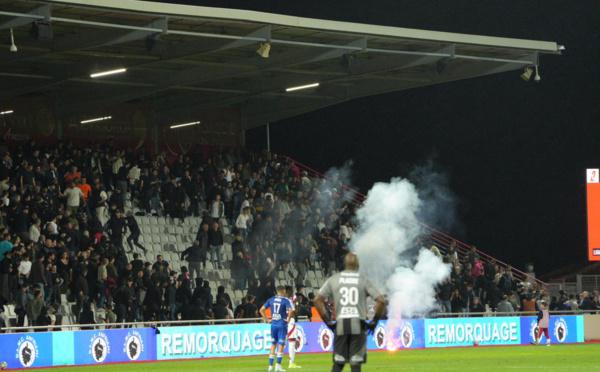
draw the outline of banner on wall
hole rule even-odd
[[[35,368],[53,366],[52,333],[20,333],[18,334],[4,334],[0,335],[0,361],[6,362],[9,369],[22,368]]]
[[[450,318],[428,319],[424,319],[425,343],[425,347],[444,347],[480,345],[514,345],[521,344],[521,325],[519,317],[492,317],[470,318]]]
[[[150,328],[131,328],[127,329],[101,330],[96,330],[73,332],[74,338],[74,365],[138,361],[155,360],[156,354],[155,330]]]
[[[551,316],[550,319],[548,331],[551,339],[551,343],[571,343],[584,342],[583,317],[581,316]],[[525,344],[533,342],[538,331],[537,322],[537,318],[533,316],[520,318],[521,326],[521,339],[523,344]],[[541,342],[545,342],[544,338]]]
[[[219,325],[151,328],[138,328],[6,334],[0,334],[0,361],[6,361],[9,369],[44,367],[68,365],[95,365],[107,363],[263,355],[268,354],[271,343],[270,324],[238,324],[234,325]],[[480,345],[507,345],[528,344],[532,342],[537,331],[536,317],[489,317],[471,318],[458,318],[422,319],[398,321],[383,321],[378,324],[373,334],[367,338],[368,350],[389,350]],[[302,323],[297,323],[298,335],[297,350],[302,353],[332,352],[335,334],[323,323]],[[551,316],[549,328],[552,343],[575,343],[584,341],[584,316]]]
[[[197,326],[185,327],[160,327],[156,345],[158,360],[170,359],[207,358],[257,355],[268,354],[272,342],[269,324],[239,324],[237,325]],[[333,349],[334,334],[328,327],[321,323],[296,323],[298,333],[297,352],[327,352]]]

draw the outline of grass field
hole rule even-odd
[[[494,347],[460,348],[409,350],[400,351],[395,353],[381,352],[369,352],[368,363],[363,367],[363,371],[541,371],[600,371],[600,344],[577,345]],[[143,372],[162,371],[166,372],[195,371],[239,372],[267,371],[267,357],[247,357],[243,358],[201,360],[174,362],[138,363],[85,367],[54,368],[51,372],[62,371],[70,372],[98,370],[105,372]],[[297,363],[303,367],[300,371],[329,371],[331,367],[331,354],[298,354]],[[283,367],[287,367],[287,355]],[[350,371],[348,367],[344,371]]]

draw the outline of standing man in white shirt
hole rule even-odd
[[[70,214],[75,215],[79,209],[81,201],[83,198],[83,192],[72,183],[70,183],[66,189],[63,194],[66,199],[66,203],[67,209],[72,213]]]
[[[210,211],[210,216],[213,220],[215,222],[220,223],[221,218],[224,218],[225,212],[225,208],[224,203],[221,199],[221,195],[220,194],[216,194],[215,199],[211,204]]]

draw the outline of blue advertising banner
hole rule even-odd
[[[203,358],[260,355],[267,355],[272,343],[270,325],[266,324],[240,324],[234,325],[198,326],[184,327],[159,327],[160,333],[157,337],[157,359]],[[334,333],[322,323],[298,322],[296,326],[297,352],[331,352],[333,348]]]
[[[173,327],[149,328],[134,328],[54,332],[0,334],[0,361],[7,362],[9,369],[14,369],[68,365],[79,365],[192,358],[227,357],[257,355],[267,355],[271,344],[271,333],[269,324],[238,324],[226,325]],[[392,350],[418,348],[484,345],[505,345],[528,344],[532,342],[537,331],[536,317],[489,317],[471,318],[458,318],[422,319],[398,321],[389,320],[380,322],[372,335],[367,338],[368,350]],[[333,348],[334,334],[324,323],[297,323],[295,334],[297,352],[331,352]],[[552,343],[572,343],[584,341],[584,316],[550,316],[549,332]]]
[[[424,321],[421,319],[413,320],[395,321],[391,320],[387,321],[380,321],[374,331],[367,339],[367,348],[370,350],[379,350],[383,349],[390,350],[395,350],[405,348],[422,348],[425,346],[424,333]]]
[[[425,347],[442,347],[480,345],[515,345],[521,343],[521,323],[519,317],[492,317],[470,318],[450,318],[428,319],[424,319],[425,343]]]
[[[10,369],[37,367],[44,367],[53,366],[52,333],[41,332],[38,333],[2,334],[0,338],[0,361],[5,361]]]
[[[157,359],[205,358],[210,357],[221,357],[265,354],[271,345],[270,325],[266,324],[241,324],[239,325],[197,326],[183,327],[159,327],[160,333],[157,337]]]
[[[582,342],[584,341],[583,332],[583,316],[551,316],[548,329],[551,343],[571,343]],[[538,332],[537,321],[537,317],[533,316],[528,317],[521,317],[521,339],[523,344],[531,343],[535,341],[535,336]],[[546,342],[545,336],[542,336],[541,342]]]
[[[74,336],[74,365],[135,361],[156,360],[156,331],[150,328],[129,328],[125,329],[93,330],[73,332]]]

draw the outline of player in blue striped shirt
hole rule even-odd
[[[277,351],[277,363],[275,369],[276,372],[282,372],[286,371],[281,366],[287,335],[287,323],[294,315],[295,308],[293,304],[285,295],[285,286],[277,286],[277,295],[267,300],[264,305],[260,308],[260,313],[264,321],[271,323],[271,336],[273,340],[269,357],[269,372],[273,371],[273,367],[276,349]],[[270,309],[271,315],[271,319],[267,319],[266,308]]]

